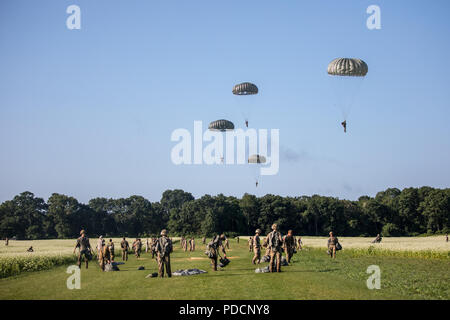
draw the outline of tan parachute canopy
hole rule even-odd
[[[217,131],[221,131],[234,130],[234,124],[230,121],[223,119],[219,119],[221,120],[217,120],[210,123],[208,129],[210,130]]]
[[[245,83],[241,83],[234,86],[232,92],[236,95],[251,95],[256,94],[258,93],[258,89],[256,85],[248,82],[243,82]]]
[[[338,76],[348,76],[363,77],[367,74],[368,70],[368,66],[363,60],[355,58],[337,58],[330,62],[328,66],[328,74]]]
[[[248,161],[248,163],[266,163],[266,158],[264,156],[258,155],[254,154],[256,155],[253,155],[249,156]]]

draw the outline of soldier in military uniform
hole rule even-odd
[[[190,251],[193,251],[191,252],[195,251],[195,241],[193,236],[190,240],[189,244],[190,246]]]
[[[102,270],[104,270],[104,261],[103,254],[104,248],[103,250],[104,244],[105,246],[104,240],[102,236],[100,236],[98,241],[97,244],[97,256],[99,265]]]
[[[333,235],[333,232],[330,232],[329,234],[330,236],[327,242],[328,249],[331,259],[336,258],[336,245],[338,242],[338,238]]]
[[[8,246],[9,242],[8,236],[7,238],[6,236],[5,242],[5,246]]]
[[[112,253],[110,245],[108,244],[103,247],[103,266],[102,270],[104,270],[105,263],[106,264],[108,264],[112,262],[113,261],[112,256],[113,256]]]
[[[252,260],[253,265],[254,264],[258,264],[260,263],[261,255],[261,251],[260,238],[261,230],[259,229],[258,228],[255,232],[255,234],[253,244],[254,256]]]
[[[219,255],[220,257],[219,249],[221,249],[224,255],[224,258],[226,258],[226,251],[223,242],[225,239],[225,235],[223,234],[221,235],[216,235],[207,245],[207,254],[210,259],[211,259],[211,263],[214,271],[217,271],[217,261]]]
[[[202,239],[202,244],[206,244],[206,237],[205,235]]]
[[[158,269],[159,277],[164,277],[164,267],[169,278],[171,276],[170,255],[173,251],[172,242],[167,236],[167,232],[165,229],[161,231],[161,237],[157,241],[156,246],[158,265]]]
[[[114,244],[112,239],[110,239],[109,242],[108,247],[109,245],[109,249],[111,256],[111,261],[114,261],[115,254],[114,253]]]
[[[302,247],[303,243],[300,236],[298,238],[297,244],[298,242],[297,248],[300,250],[302,250]]]
[[[286,234],[283,238],[283,248],[285,252],[287,261],[289,264],[293,255],[296,246],[296,242],[295,239],[292,234],[292,230],[289,230],[287,236]]]
[[[122,253],[122,257],[123,261],[127,261],[128,260],[128,256],[129,244],[125,237],[123,237],[123,240],[121,242]]]
[[[80,233],[81,236],[77,239],[76,245],[73,251],[74,254],[77,248],[79,248],[78,259],[77,264],[78,262],[78,267],[81,268],[81,261],[83,257],[85,261],[86,270],[88,267],[88,262],[91,258],[91,254],[92,250],[89,240],[86,234],[85,230],[81,230]]]
[[[239,236],[236,237],[237,244],[239,244]]]
[[[249,252],[252,252],[253,248],[253,237],[250,236],[248,242],[249,248]]]
[[[270,246],[268,244],[268,237],[265,237],[263,243],[263,245],[261,245],[265,248],[265,252],[264,256],[270,256]]]
[[[155,256],[156,255],[157,255],[156,247],[157,245],[157,238],[152,238],[152,247],[151,245],[152,260]]]
[[[229,241],[227,237],[225,240],[225,245],[227,249],[230,249],[229,245]]]
[[[270,257],[269,270],[270,272],[274,272],[274,267],[276,263],[276,272],[281,272],[281,262],[282,244],[282,240],[280,232],[277,229],[277,224],[273,224],[272,229],[273,231],[269,233],[268,238],[268,245],[270,248]]]

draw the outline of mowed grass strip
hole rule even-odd
[[[450,299],[450,281],[448,272],[450,265],[448,260],[432,260],[405,257],[355,256],[350,249],[338,252],[337,260],[331,260],[325,253],[326,249],[306,248],[294,256],[293,263],[287,267],[283,267],[281,273],[261,274],[254,272],[256,266],[251,264],[252,253],[248,251],[247,243],[241,240],[239,245],[232,239],[229,256],[234,257],[231,261],[230,265],[220,271],[213,272],[209,260],[205,258],[203,245],[198,244],[195,252],[185,252],[180,249],[179,242],[174,244],[175,251],[172,255],[172,271],[179,269],[196,268],[207,270],[206,274],[185,277],[159,278],[144,278],[150,273],[157,271],[157,264],[150,254],[143,253],[140,260],[131,255],[125,264],[119,266],[120,272],[101,272],[96,261],[90,261],[89,269],[81,268],[81,290],[67,290],[66,281],[70,275],[66,273],[67,266],[56,267],[50,270],[27,273],[0,280],[0,299],[186,299],[381,299]],[[369,290],[366,285],[366,281],[369,276],[366,272],[368,265],[378,265],[381,269],[381,290]],[[121,250],[116,250],[116,261],[120,261]],[[145,270],[136,270],[140,266],[144,266]],[[263,263],[258,267],[264,267],[268,263]]]

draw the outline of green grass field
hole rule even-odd
[[[197,243],[197,250],[192,253],[182,251],[178,242],[174,244],[175,251],[172,255],[172,270],[194,268],[206,270],[206,274],[185,277],[159,278],[145,278],[149,273],[158,271],[156,261],[151,259],[151,255],[143,253],[139,260],[131,255],[125,265],[119,265],[120,272],[101,272],[95,260],[91,261],[87,271],[83,266],[81,272],[81,290],[69,290],[66,286],[66,280],[70,275],[66,273],[67,266],[58,266],[47,270],[23,273],[18,275],[0,279],[0,299],[184,299],[446,299],[450,299],[450,259],[431,259],[397,256],[375,256],[356,254],[354,249],[343,250],[339,252],[336,260],[331,260],[324,249],[308,247],[295,255],[291,266],[283,267],[281,273],[255,273],[255,266],[251,264],[252,253],[249,252],[245,240],[241,240],[239,246],[233,239],[228,254],[232,263],[221,271],[213,272],[207,258],[204,254],[204,246]],[[381,269],[381,290],[369,290],[366,285],[366,281],[369,276],[366,272],[368,265],[378,265]],[[120,250],[116,250],[116,261],[121,261]],[[145,266],[145,270],[137,270],[138,266]],[[265,267],[267,263],[262,263],[259,267]]]

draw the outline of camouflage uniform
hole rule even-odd
[[[168,277],[171,277],[170,255],[173,251],[172,242],[168,237],[167,239],[167,234],[164,229],[161,233],[161,237],[157,240],[156,246],[158,265],[158,269],[159,277],[164,277],[164,267],[166,270],[166,274],[167,272]]]
[[[84,257],[86,269],[88,268],[88,261],[89,261],[91,257],[90,252],[91,252],[91,248],[89,240],[87,236],[82,237],[81,235],[77,240],[76,247],[74,248],[79,248],[78,258],[77,263],[79,268],[81,268],[81,261]]]
[[[249,237],[248,243],[249,247],[249,252],[252,252],[253,246],[253,237]]]
[[[217,271],[217,261],[219,254],[219,248],[221,248],[226,258],[226,252],[222,242],[224,238],[220,237],[222,236],[217,235],[209,242],[207,246],[207,250],[209,251],[208,255],[211,260],[211,263],[214,271]]]
[[[100,237],[97,244],[97,256],[99,265],[102,270],[104,270],[104,259],[103,254],[104,248],[103,250],[104,244],[104,239]]]
[[[275,262],[276,264],[276,272],[280,272],[281,270],[281,261],[282,245],[282,241],[280,232],[277,231],[275,226],[275,228],[268,236],[268,247],[270,247],[270,259],[269,268],[270,272],[274,272]]]
[[[115,256],[114,249],[114,244],[111,240],[109,244],[109,249],[111,257],[110,256],[112,262],[113,261],[114,261]]]
[[[254,255],[252,262],[253,264],[260,263],[261,255],[261,249],[259,233],[258,231],[254,237],[253,245]]]
[[[336,245],[338,242],[338,238],[333,236],[332,234],[331,234],[328,240],[327,244],[329,252],[331,258],[335,258],[336,256]]]
[[[123,261],[127,261],[128,259],[128,255],[129,245],[128,240],[127,242],[124,238],[121,242],[122,253],[122,257]]]
[[[296,244],[295,240],[293,236],[288,234],[289,235],[284,236],[283,242],[283,246],[286,256],[287,262],[290,263],[292,256],[293,256]]]
[[[193,237],[189,242],[190,246],[190,251],[195,251],[195,241]]]

